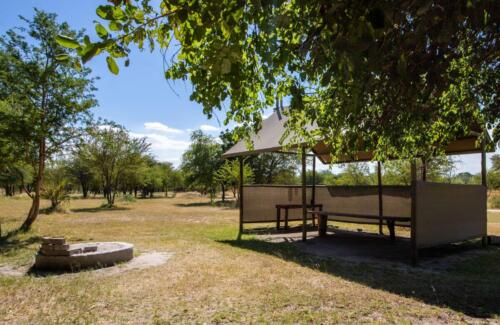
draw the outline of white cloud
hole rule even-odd
[[[172,139],[167,136],[163,134],[153,133],[142,133],[130,132],[130,136],[137,138],[146,138],[146,141],[151,145],[150,150],[153,155],[160,161],[168,161],[174,164],[174,166],[178,166],[181,160],[182,155],[184,151],[188,149],[190,143],[189,141]]]
[[[201,125],[200,124],[200,129],[205,132],[216,132],[220,130],[220,128],[210,125],[206,124],[205,124]]]
[[[184,133],[184,131],[179,129],[172,128],[162,123],[158,122],[147,122],[145,123],[144,124],[144,128],[147,130],[151,130],[174,134],[180,134]]]
[[[152,133],[150,134],[139,133],[131,132],[130,135],[137,138],[145,137],[151,145],[151,149],[166,150],[174,150],[178,151],[181,150],[185,150],[189,147],[190,143],[189,141],[179,140],[175,140],[168,137],[164,135]]]

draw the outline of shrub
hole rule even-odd
[[[136,198],[133,195],[129,194],[125,194],[122,198],[122,199],[124,202],[128,202],[133,203],[131,202],[136,202]]]
[[[500,209],[500,196],[493,196],[490,200],[490,204],[491,208],[496,209]]]

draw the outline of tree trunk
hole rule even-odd
[[[81,184],[82,188],[83,197],[85,200],[88,196],[88,188],[87,183],[86,185],[83,181]]]
[[[224,183],[221,183],[222,196],[221,200],[222,198],[222,203],[225,203],[225,187]]]
[[[38,169],[37,176],[35,182],[35,194],[32,201],[32,205],[26,219],[20,228],[21,231],[28,231],[36,219],[39,213],[40,201],[41,192],[41,188],[43,181],[43,177],[45,166],[45,138],[41,138],[39,146],[39,154]]]

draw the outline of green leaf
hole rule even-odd
[[[120,31],[122,29],[122,25],[118,22],[114,21],[111,21],[109,24],[109,29],[113,31]]]
[[[60,45],[64,47],[74,49],[76,49],[81,46],[80,45],[76,40],[67,36],[61,35],[57,35],[55,38],[56,42]]]
[[[124,12],[123,11],[120,7],[113,7],[112,10],[112,18],[116,20],[122,20],[125,16]]]
[[[97,33],[99,37],[103,39],[107,38],[108,34],[108,32],[104,26],[102,24],[98,23],[95,26],[96,33]]]
[[[109,20],[113,17],[112,14],[112,6],[106,5],[102,5],[98,7],[97,6],[96,13],[100,18],[104,19]]]
[[[225,38],[229,38],[231,34],[231,29],[229,25],[228,25],[226,21],[223,21],[221,24],[221,29]]]
[[[136,10],[134,13],[134,17],[137,22],[139,23],[143,23],[144,21],[144,12],[141,10]]]
[[[95,56],[99,51],[99,49],[97,45],[95,44],[91,44],[82,51],[80,55],[81,55],[82,62],[85,63],[87,62]]]
[[[119,69],[118,65],[117,65],[115,60],[110,56],[109,55],[106,59],[107,64],[110,71],[112,73],[116,75],[119,73]]]
[[[55,56],[55,58],[57,61],[64,62],[68,62],[70,57],[69,56],[68,54],[59,54]]]

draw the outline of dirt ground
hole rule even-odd
[[[238,211],[229,205],[211,206],[207,198],[194,193],[185,193],[172,198],[158,197],[129,203],[120,201],[115,209],[101,209],[102,199],[72,200],[66,212],[40,216],[31,232],[3,238],[0,246],[0,323],[16,324],[89,323],[103,324],[254,323],[356,323],[436,324],[445,323],[499,323],[500,317],[500,249],[497,245],[483,250],[478,242],[469,242],[462,253],[442,252],[443,256],[460,256],[439,265],[423,265],[413,269],[403,261],[391,261],[391,255],[384,255],[384,250],[367,259],[361,252],[383,239],[375,237],[370,240],[364,232],[374,231],[368,227],[338,224],[341,229],[331,229],[338,234],[323,241],[312,239],[305,244],[296,242],[293,233],[277,234],[274,240],[254,229],[238,238]],[[73,242],[104,241],[121,241],[133,243],[138,256],[136,260],[149,267],[119,265],[105,270],[59,275],[15,274],[20,270],[29,268],[43,236],[62,236]],[[0,219],[4,234],[19,225],[29,208],[29,201],[22,198],[0,198]],[[499,234],[500,213],[489,213],[489,232]],[[346,251],[332,245],[343,245],[355,240],[360,250]],[[404,250],[404,238],[397,242]],[[358,242],[355,236],[363,236],[363,243]],[[332,250],[340,253],[331,255]]]

